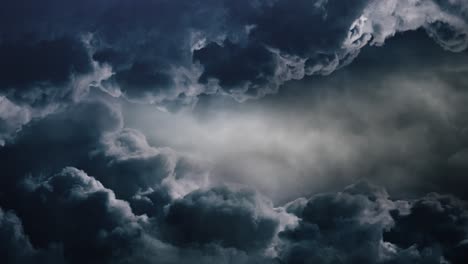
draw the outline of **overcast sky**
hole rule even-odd
[[[64,264],[113,263],[330,264],[462,264],[468,261],[468,51],[468,2],[464,0],[251,0],[77,0],[4,0],[0,8],[0,263],[60,263]]]

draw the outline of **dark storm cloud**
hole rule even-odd
[[[315,195],[299,208],[297,202],[288,205],[289,208],[293,207],[301,219],[297,227],[283,231],[279,235],[283,240],[279,257],[286,263],[423,263],[444,263],[445,259],[453,263],[463,263],[466,259],[465,251],[467,234],[467,227],[466,218],[467,208],[465,203],[453,197],[435,194],[413,201],[392,201],[383,189],[365,183],[361,183],[348,187],[342,192]]]
[[[163,228],[170,224],[177,225],[177,220],[170,216],[171,221],[164,220],[164,206],[172,203],[174,199],[202,186],[205,176],[203,166],[186,157],[178,157],[173,152],[150,147],[140,132],[122,127],[122,121],[117,107],[101,101],[80,103],[63,112],[57,113],[29,124],[20,133],[13,144],[7,144],[1,151],[2,159],[9,162],[2,162],[3,177],[0,192],[0,204],[9,210],[13,210],[24,220],[20,223],[5,227],[19,230],[16,238],[5,235],[12,247],[1,255],[2,259],[7,258],[6,263],[25,261],[56,263],[63,258],[68,263],[150,263],[155,260],[166,259],[166,263],[190,263],[190,257],[184,258],[185,254],[198,258],[203,263],[218,263],[227,257],[239,258],[238,264],[263,259],[261,255],[249,256],[236,249],[224,248],[221,241],[206,237],[212,243],[203,250],[189,247],[180,249],[170,244],[179,245],[181,240],[163,237],[166,242],[161,242],[156,234],[167,231],[157,231],[159,224]],[[214,238],[227,241],[227,247],[236,246],[246,249],[242,242],[250,248],[260,250],[265,247],[275,234],[278,223],[270,202],[253,191],[232,191],[228,189],[219,189],[228,201],[226,205],[232,204],[232,217],[239,220],[238,232],[243,228],[242,223],[250,223],[252,230],[259,229],[253,234],[244,233],[240,238],[224,236],[226,232],[221,225],[214,234]],[[98,181],[84,172],[71,167],[58,169],[66,164],[88,169],[130,203],[117,199],[113,191],[105,187]],[[207,206],[207,214],[200,216],[207,221],[216,221],[218,207],[209,203],[193,205],[194,213],[199,206]],[[29,247],[21,248],[10,242],[13,238]],[[256,220],[257,216],[264,218],[258,227]],[[131,207],[140,215],[146,214],[151,218],[135,215]],[[195,222],[192,227],[203,228]],[[262,211],[258,206],[266,206]]]
[[[30,121],[32,117],[31,111],[26,107],[22,107],[17,105],[4,96],[0,96],[0,145],[3,146],[7,141],[11,140],[14,136],[16,131],[23,125]]]
[[[196,191],[189,194],[182,199],[172,203],[168,209],[165,221],[167,226],[162,232],[166,232],[169,239],[181,245],[218,243],[225,247],[233,247],[238,249],[247,251],[263,249],[268,246],[275,234],[279,224],[279,221],[270,201],[251,190],[245,189],[234,189],[226,187],[218,187],[206,191],[202,190]]]
[[[263,95],[267,92],[274,92],[283,81],[294,78],[299,79],[303,77],[304,69],[299,69],[295,62],[304,65],[302,58],[312,67],[319,65],[321,57],[328,57],[332,60],[346,60],[344,55],[342,59],[336,54],[347,35],[351,24],[359,15],[366,1],[353,1],[344,3],[335,1],[329,1],[325,3],[310,1],[276,1],[265,7],[259,15],[252,18],[252,27],[246,44],[234,44],[228,41],[221,46],[214,43],[194,52],[194,60],[200,62],[205,68],[200,80],[205,83],[209,78],[218,80],[220,88],[241,98],[246,94],[247,97],[257,97]]]
[[[88,152],[96,148],[101,134],[118,129],[121,125],[121,120],[117,111],[107,104],[96,102],[86,102],[79,105],[70,106],[69,109],[62,112],[50,115],[44,119],[37,120],[24,127],[16,138],[14,142],[7,145],[0,150],[0,154],[3,161],[1,165],[3,174],[5,175],[2,179],[2,186],[9,186],[29,173],[40,171],[46,174],[55,172],[68,165],[89,160]]]
[[[385,239],[401,247],[408,247],[415,245],[420,250],[429,249],[433,248],[442,252],[451,263],[463,263],[468,257],[467,253],[468,246],[467,242],[468,232],[468,214],[466,202],[461,201],[449,195],[441,195],[433,193],[423,198],[413,201],[411,207],[411,212],[408,214],[401,214],[397,212],[393,212],[395,221],[395,227],[385,234]]]
[[[189,157],[185,157],[168,148],[155,148],[149,145],[144,135],[139,131],[123,127],[123,121],[117,105],[108,103],[98,100],[82,102],[76,105],[70,105],[67,109],[32,122],[23,128],[12,143],[6,145],[0,150],[2,177],[2,191],[14,195],[17,182],[29,174],[40,174],[49,175],[67,166],[73,166],[85,170],[116,192],[117,196],[128,199],[141,192],[147,193],[160,185],[164,180],[163,196],[177,197],[203,185],[207,174],[203,164]],[[0,199],[8,201],[8,194]]]
[[[204,71],[199,80],[207,86],[214,78],[218,80],[220,86],[230,93],[237,94],[241,96],[245,93],[259,92],[266,87],[269,86],[270,78],[274,75],[275,69],[274,55],[262,46],[253,46],[245,47],[226,41],[222,46],[216,43],[209,44],[202,49],[194,51],[194,60],[200,62],[204,67]]]
[[[27,38],[20,40],[8,40],[0,41],[0,55],[2,59],[0,63],[0,90],[2,114],[1,113],[0,139],[4,142],[11,140],[19,129],[31,120],[41,118],[75,101],[80,101],[88,91],[90,86],[101,78],[101,73],[92,62],[84,43],[77,37],[59,37],[61,38],[43,40],[31,38]]]
[[[135,215],[127,202],[116,198],[112,190],[105,188],[100,182],[77,169],[68,167],[50,176],[32,174],[21,181],[14,203],[1,203],[17,213],[0,211],[0,240],[9,244],[8,251],[0,251],[0,257],[10,263],[33,261],[35,263],[110,263],[149,263],[160,260],[164,263],[188,263],[195,261],[202,263],[316,263],[333,263],[337,261],[345,263],[441,263],[445,258],[455,264],[463,263],[468,229],[466,204],[453,197],[433,194],[420,199],[405,201],[392,201],[384,189],[363,182],[346,188],[341,192],[320,194],[288,204],[284,208],[273,208],[270,201],[253,190],[238,186],[228,186],[197,190],[180,199],[164,202],[169,206],[160,213],[149,217]],[[160,210],[165,206],[155,203],[147,206],[153,210]],[[420,224],[423,219],[426,225]]]
[[[138,99],[161,100],[167,97],[174,99],[188,87],[178,88],[174,80],[180,78],[184,81],[185,76],[174,76],[177,67],[189,66],[192,47],[199,31],[203,37],[224,35],[243,26],[235,24],[228,25],[223,3],[218,1],[101,1],[97,3],[95,1],[67,2],[50,0],[39,4],[33,1],[7,2],[2,9],[2,41],[32,42],[31,50],[39,51],[34,42],[54,41],[64,37],[91,40],[90,54],[98,63],[112,65],[115,75],[103,85],[108,90],[110,85],[116,85],[128,98]],[[230,6],[251,6],[245,2],[241,4],[226,4]],[[86,61],[85,53],[75,60]],[[23,54],[16,54],[12,59],[22,58]],[[66,58],[71,56],[58,56],[58,58]],[[154,97],[162,97],[162,99],[154,99]],[[217,26],[215,21],[222,24]],[[222,31],[217,27],[224,27]]]
[[[92,70],[90,59],[82,41],[68,38],[62,38],[60,39],[38,41],[25,39],[14,43],[4,42],[0,44],[0,56],[2,59],[0,63],[0,88],[7,93],[11,93],[13,98],[17,98],[22,99],[21,95],[26,94],[25,90],[30,90],[39,87],[57,86],[62,88],[69,80],[73,74],[85,74]],[[44,100],[51,99],[47,96],[54,97],[54,95],[48,95],[46,90],[44,95],[37,95],[39,101],[42,96]],[[67,93],[63,90],[62,93]]]
[[[443,1],[305,0],[226,0],[58,1],[7,0],[0,10],[0,262],[5,263],[289,263],[441,263],[463,264],[467,258],[468,220],[466,203],[450,195],[430,194],[422,198],[395,200],[382,188],[362,182],[340,191],[303,196],[314,191],[303,175],[336,178],[347,174],[346,183],[359,177],[387,183],[383,178],[395,183],[392,173],[440,191],[463,194],[467,142],[464,115],[467,95],[460,90],[467,82],[459,75],[466,73],[467,7],[464,0]],[[199,148],[196,155],[154,145],[141,130],[133,129],[123,117],[135,102],[153,103],[169,108],[194,103],[201,94],[223,94],[241,101],[275,92],[287,81],[300,80],[309,75],[328,75],[353,61],[365,46],[381,45],[396,34],[418,29],[440,46],[419,44],[422,38],[408,39],[420,53],[415,57],[406,56],[406,42],[383,55],[374,48],[367,50],[353,68],[339,72],[336,78],[309,78],[312,84],[342,85],[330,94],[331,100],[300,95],[288,103],[276,103],[289,97],[284,91],[272,100],[275,109],[295,107],[292,112],[270,112],[270,117],[282,123],[280,127],[290,133],[276,134],[278,127],[258,126],[258,119],[239,118],[256,124],[245,130],[234,127],[235,133],[254,135],[253,140],[228,141],[232,127],[186,127],[175,119],[177,133],[182,131],[186,141],[199,144],[196,132],[213,140],[215,148]],[[278,196],[267,198],[255,190],[256,185],[244,180],[247,186],[229,185],[234,173],[229,168],[242,169],[277,186]],[[291,116],[301,117],[301,130],[309,130],[304,115],[325,129],[309,137],[292,133]],[[219,148],[232,154],[219,165],[213,178],[208,156],[218,154]],[[357,91],[351,99],[336,94],[350,79]],[[279,142],[288,145],[292,158],[278,155]],[[300,169],[302,179],[290,175],[285,163]],[[296,200],[276,208],[278,198],[292,197]],[[427,82],[426,90],[408,89],[423,81]],[[382,89],[369,92],[376,78]],[[154,122],[150,129],[163,130],[164,124]],[[137,117],[150,124],[148,112]],[[274,160],[275,166],[261,164],[262,160]],[[392,72],[398,79],[382,78]],[[304,146],[308,144],[317,147],[314,152]],[[239,120],[224,118],[230,124]],[[310,111],[307,105],[319,105]],[[282,173],[282,181],[274,177]],[[393,86],[380,85],[389,81]]]
[[[387,194],[383,191],[375,188],[371,190],[361,182],[361,185],[353,186],[341,193],[319,194],[310,198],[299,215],[301,219],[299,224],[296,228],[282,232],[280,236],[289,242],[282,253],[286,263],[333,263],[340,262],[347,263],[378,263],[381,258],[381,252],[383,246],[381,243],[383,230],[391,225],[392,220],[387,209],[395,207],[387,198]]]
[[[184,103],[191,103],[199,94],[219,91],[230,94],[241,100],[275,92],[281,84],[292,79],[302,79],[305,75],[328,74],[352,61],[364,45],[381,45],[388,38],[399,32],[423,28],[444,48],[455,51],[462,51],[467,45],[466,5],[461,1],[444,2],[427,0],[416,3],[412,1],[384,1],[361,0],[345,1],[283,1],[262,0],[258,1],[137,1],[60,1],[50,0],[43,2],[26,0],[5,2],[0,14],[2,27],[0,54],[8,54],[2,64],[3,90],[13,84],[30,87],[38,83],[45,86],[63,82],[74,75],[109,66],[114,74],[98,74],[87,85],[98,86],[116,96],[122,94],[130,100],[163,103],[184,98]],[[97,63],[91,66],[90,57]]]
[[[25,236],[21,222],[16,215],[10,212],[5,212],[0,208],[0,239],[2,246],[0,256],[6,257],[6,262],[11,263],[27,258],[33,254],[33,249],[28,238]]]
[[[61,257],[61,252],[60,248],[55,247],[43,250],[37,250],[33,248],[28,236],[25,234],[21,220],[12,212],[2,210],[0,207],[0,243],[2,246],[0,250],[0,259],[5,263],[64,263]]]
[[[312,76],[300,81],[290,82],[275,95],[239,104],[227,97],[206,96],[197,104],[195,117],[187,115],[188,122],[182,118],[171,117],[167,123],[162,117],[148,117],[165,126],[159,129],[147,123],[139,126],[147,135],[149,139],[182,149],[202,149],[207,153],[211,153],[215,164],[214,173],[224,179],[235,180],[254,185],[276,202],[296,199],[299,193],[303,195],[351,184],[357,179],[370,179],[384,186],[393,194],[400,197],[423,195],[430,192],[452,193],[466,200],[467,147],[468,148],[466,109],[468,103],[467,84],[467,69],[468,55],[467,51],[455,53],[442,49],[422,30],[400,34],[387,41],[385,47],[365,47],[352,64],[328,76]],[[176,129],[182,122],[187,132]],[[196,137],[196,141],[184,140],[189,135]]]
[[[109,259],[113,257],[123,258],[130,247],[133,240],[140,236],[140,229],[137,218],[133,214],[127,203],[116,199],[113,192],[103,187],[100,183],[83,172],[73,168],[65,168],[59,173],[43,181],[37,178],[28,178],[23,185],[24,190],[19,199],[19,205],[15,208],[20,216],[22,216],[24,228],[29,235],[33,244],[40,248],[46,248],[53,243],[61,243],[63,247],[63,254],[69,263],[109,263]]]
[[[234,258],[236,263],[259,263],[265,259],[261,255],[249,256],[235,249],[223,248],[215,243],[205,248],[206,252],[199,249],[179,248],[171,245],[174,241],[161,242],[158,238],[157,219],[134,215],[128,203],[115,197],[113,191],[104,187],[98,180],[73,167],[68,167],[50,176],[32,174],[21,182],[15,197],[11,196],[15,203],[2,203],[16,212],[16,214],[0,211],[0,241],[6,245],[0,252],[2,263],[12,264],[17,263],[152,263],[156,262],[169,263],[192,263],[195,258],[200,263],[223,263],[226,258]],[[160,210],[163,205],[155,203],[152,210]]]
[[[0,56],[0,93],[30,116],[43,117],[70,101],[78,101],[92,88],[99,88],[114,96],[123,96],[131,101],[155,103],[172,111],[196,103],[198,95],[218,93],[228,94],[241,101],[277,92],[279,86],[290,80],[301,79],[308,75],[326,75],[350,63],[365,45],[381,45],[396,33],[422,28],[441,46],[451,51],[463,51],[467,45],[467,28],[466,4],[462,1],[446,2],[427,0],[416,3],[412,1],[386,1],[360,0],[346,1],[275,1],[269,0],[253,1],[162,1],[62,1],[50,0],[41,2],[25,0],[4,2],[0,14]],[[1,141],[10,140],[28,119],[16,123],[12,116],[2,117],[5,121],[0,128]]]
[[[302,78],[307,75],[328,74],[350,63],[359,53],[362,47],[369,45],[382,45],[386,39],[399,32],[424,28],[433,39],[446,49],[454,51],[461,51],[467,48],[467,33],[466,14],[455,11],[463,3],[435,3],[431,1],[424,1],[417,3],[410,1],[346,1],[299,1],[276,1],[262,8],[262,12],[251,18],[249,32],[246,42],[234,47],[229,41],[221,48],[219,44],[207,45],[194,53],[194,60],[204,65],[204,72],[201,77],[202,82],[209,76],[214,81],[218,81],[219,88],[241,100],[251,97],[258,97],[268,93],[275,93],[280,85],[289,80]],[[239,59],[229,59],[232,54],[237,54],[242,57],[241,52],[233,53],[233,48],[239,49],[242,45],[247,52],[255,47],[259,60],[250,55],[251,60]],[[257,66],[256,71],[250,71],[251,76],[241,73],[253,65]],[[268,85],[258,85],[259,80],[268,80]],[[233,81],[237,76],[237,89],[232,89]],[[214,64],[219,71],[214,71]]]

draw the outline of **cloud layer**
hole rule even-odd
[[[365,45],[381,45],[396,33],[423,28],[435,41],[447,50],[462,51],[467,47],[467,22],[466,7],[464,1],[391,1],[355,0],[344,3],[340,1],[312,1],[298,0],[293,2],[280,0],[244,1],[141,1],[137,3],[130,1],[91,1],[67,2],[51,0],[39,3],[26,1],[7,1],[2,8],[2,29],[0,54],[4,54],[1,66],[2,89],[21,99],[39,103],[44,92],[54,98],[65,98],[70,92],[63,88],[65,82],[71,81],[92,71],[97,73],[83,85],[97,86],[116,96],[122,95],[131,100],[162,103],[173,100],[189,103],[198,95],[217,91],[233,95],[240,100],[276,92],[280,84],[292,79],[301,79],[306,75],[327,74],[350,63]]]
[[[58,1],[6,0],[0,7],[0,263],[29,263],[176,263],[276,263],[463,264],[468,258],[468,209],[466,199],[468,144],[466,115],[467,91],[468,6],[466,0],[353,0],[349,1],[329,0],[226,0]]]
[[[248,187],[226,183],[220,185],[199,162],[169,149],[152,147],[139,131],[123,127],[124,121],[116,105],[97,100],[82,103],[62,112],[53,114],[27,125],[16,138],[15,144],[1,148],[4,175],[0,189],[2,209],[0,231],[2,242],[10,246],[1,254],[7,263],[149,263],[163,259],[163,263],[189,263],[195,259],[201,263],[333,263],[337,261],[352,263],[464,263],[468,233],[468,214],[466,202],[449,195],[429,194],[420,198],[392,199],[384,189],[364,182],[349,186],[342,191],[315,194],[284,204],[275,205],[269,198]],[[54,128],[60,128],[60,133],[53,133]],[[89,173],[75,168],[85,168]]]

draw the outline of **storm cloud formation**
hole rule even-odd
[[[468,124],[466,119],[468,100],[468,6],[466,0],[348,0],[255,0],[189,0],[5,1],[0,7],[0,263],[168,263],[277,263],[462,264],[468,261],[468,198],[465,187],[468,182]]]
[[[63,83],[91,71],[100,72],[88,81],[116,96],[121,94],[132,100],[158,102],[177,99],[187,103],[200,94],[221,91],[232,95],[241,100],[275,92],[279,85],[290,79],[302,79],[305,75],[329,74],[336,69],[348,64],[357,56],[361,48],[367,45],[382,45],[386,39],[399,32],[424,28],[431,37],[445,49],[456,51],[464,50],[467,45],[467,21],[466,8],[463,1],[370,1],[366,0],[346,1],[318,1],[298,0],[293,2],[264,0],[260,1],[126,1],[48,1],[39,3],[26,1],[5,1],[1,13],[1,20],[2,89],[34,101],[40,100],[42,94],[47,92],[64,96]],[[25,60],[34,60],[26,67],[21,67]],[[62,91],[50,91],[51,86]],[[48,59],[51,52],[55,54],[52,59]]]

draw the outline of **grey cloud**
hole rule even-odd
[[[150,263],[157,260],[167,263],[189,263],[195,260],[201,263],[316,263],[340,263],[443,263],[447,260],[454,264],[462,263],[466,259],[465,252],[468,226],[466,204],[454,197],[434,194],[416,200],[392,200],[384,189],[365,182],[346,187],[343,191],[319,194],[294,202],[294,208],[289,204],[284,208],[297,216],[289,215],[280,208],[274,208],[269,200],[252,190],[244,187],[219,187],[197,190],[181,198],[169,202],[169,206],[159,215],[148,217],[135,215],[127,202],[117,199],[112,191],[106,188],[97,180],[74,168],[66,168],[51,177],[29,177],[23,183],[14,208],[23,221],[10,213],[0,214],[0,238],[9,240],[10,250],[1,254],[10,258],[10,263],[32,259],[57,263],[63,259],[69,263]],[[285,217],[299,220],[281,224]],[[152,204],[153,209],[162,208],[163,204]],[[423,218],[425,225],[420,225]]]
[[[88,92],[91,87],[107,76],[106,69],[99,66],[91,60],[86,41],[79,35],[71,37],[64,36],[51,39],[38,39],[26,36],[20,40],[0,39],[0,55],[3,59],[0,63],[0,95],[13,104],[18,108],[17,112],[29,112],[29,119],[22,119],[16,126],[16,130],[20,130],[22,126],[34,118],[40,118],[56,111],[74,102],[81,100]],[[8,137],[13,138],[15,133],[10,131]],[[2,117],[2,121],[8,122],[7,117]]]
[[[180,200],[176,200],[167,210],[167,214],[164,221],[166,225],[163,231],[167,233],[167,238],[181,245],[200,245],[214,243],[218,243],[224,247],[233,247],[242,250],[248,251],[264,249],[271,243],[279,224],[277,214],[268,200],[251,190],[245,189],[233,189],[227,186],[205,190],[199,190],[191,193]]]
[[[3,145],[8,141],[12,139],[16,133],[22,126],[30,121],[32,114],[30,109],[19,106],[10,101],[8,98],[2,96],[0,99],[0,146]]]
[[[0,55],[2,59],[0,63],[0,95],[2,99],[2,116],[0,116],[2,141],[12,140],[16,134],[23,126],[33,119],[38,119],[65,107],[69,104],[82,99],[89,90],[90,86],[99,81],[105,75],[105,69],[100,68],[92,62],[85,44],[77,35],[76,37],[64,37],[48,40],[37,39],[26,37],[20,40],[0,40]]]
[[[465,0],[442,1],[434,0],[408,1],[341,0],[175,1],[38,1],[23,0],[3,2],[0,11],[0,123],[0,232],[0,262],[13,263],[370,263],[466,263],[468,217],[466,204],[451,194],[466,198],[466,110],[467,8]],[[167,113],[160,109],[178,109],[180,105],[191,105],[200,100],[193,113]],[[337,191],[333,191],[360,178],[384,185],[394,197],[383,188],[361,182]],[[422,196],[429,191],[451,193]],[[244,100],[266,96],[254,103]]]
[[[467,33],[465,3],[460,1],[445,3],[427,0],[417,4],[410,1],[355,1],[343,3],[338,1],[235,1],[148,1],[137,3],[128,1],[67,3],[52,0],[38,4],[33,1],[6,2],[2,11],[2,30],[0,52],[2,56],[0,94],[19,107],[21,112],[41,112],[34,117],[42,117],[72,102],[82,100],[89,90],[99,88],[113,96],[122,96],[133,102],[155,103],[168,109],[176,110],[184,106],[194,106],[200,95],[218,93],[230,95],[241,101],[274,93],[287,81],[301,79],[309,75],[327,75],[350,63],[365,45],[382,45],[385,40],[400,32],[422,28],[447,50],[461,51],[466,48]],[[11,118],[3,117],[2,141],[11,139],[29,119],[12,124]]]
[[[467,194],[460,183],[466,181],[466,153],[467,146],[465,108],[468,99],[466,91],[466,52],[454,53],[443,50],[421,30],[399,35],[388,41],[385,47],[366,47],[353,64],[328,76],[316,76],[290,83],[277,94],[258,100],[238,103],[227,96],[205,96],[199,102],[194,112],[183,112],[178,114],[162,113],[146,106],[126,107],[125,111],[129,124],[145,133],[149,141],[156,145],[164,144],[178,150],[206,157],[213,165],[211,181],[222,182],[226,180],[251,184],[277,202],[284,202],[319,191],[325,191],[351,183],[358,179],[371,179],[384,186],[397,196],[424,194],[432,191],[453,193],[465,199]]]
[[[288,80],[301,79],[306,75],[327,74],[350,63],[365,45],[382,45],[384,41],[397,33],[423,28],[444,48],[455,51],[465,50],[467,42],[466,4],[460,1],[445,3],[429,0],[419,2],[409,1],[320,1],[203,1],[146,1],[142,2],[120,1],[66,3],[50,0],[39,4],[29,1],[5,3],[2,14],[2,52],[8,55],[4,67],[3,89],[15,84],[28,87],[61,84],[71,76],[108,67],[113,73],[99,74],[84,86],[99,87],[115,96],[123,96],[133,101],[158,103],[163,105],[171,101],[193,104],[199,95],[218,91],[229,94],[240,100],[277,92],[279,86]],[[24,59],[33,59],[35,63],[25,63]],[[53,49],[56,56],[47,59]],[[25,77],[18,79],[18,72],[22,72]],[[21,17],[27,17],[21,22],[17,20]],[[59,57],[56,52],[64,52]],[[45,93],[43,88],[39,93]]]
[[[24,234],[22,225],[20,221],[15,214],[9,212],[5,212],[0,209],[0,239],[3,246],[0,252],[0,256],[8,263],[12,263],[20,261],[26,259],[32,255],[33,255],[34,250],[28,238]]]
[[[289,228],[279,234],[283,243],[280,247],[280,258],[286,263],[419,263],[463,263],[467,256],[464,255],[467,223],[465,221],[467,209],[463,202],[453,197],[434,194],[413,201],[391,200],[388,195],[383,189],[362,182],[348,187],[343,192],[323,194],[318,194],[311,197],[299,213],[300,221],[296,227]]]
[[[112,132],[103,134],[96,149],[92,150],[90,154],[93,162],[83,166],[98,176],[98,178],[115,191],[122,197],[128,199],[134,195],[153,196],[153,195],[167,197],[173,199],[181,197],[192,191],[208,184],[209,168],[207,164],[203,161],[190,156],[179,153],[169,148],[157,148],[149,145],[145,136],[137,130],[128,128],[124,128]],[[152,192],[164,192],[158,194]]]
[[[0,258],[3,263],[11,264],[18,263],[65,263],[62,257],[62,253],[60,247],[51,247],[47,249],[39,250],[35,249],[30,242],[29,237],[25,234],[21,220],[11,211],[5,211],[0,208],[0,243],[2,247],[0,250]]]
[[[118,130],[103,136],[95,150],[90,150],[91,156],[94,161],[86,166],[88,171],[94,172],[103,182],[114,190],[123,197],[128,198],[132,196],[140,190],[145,190],[157,186],[163,179],[172,174],[178,158],[176,153],[170,150],[158,149],[149,146],[142,134],[134,130],[128,129],[124,129],[120,131]]]
[[[141,232],[138,218],[134,215],[126,202],[116,199],[112,191],[103,187],[97,180],[74,168],[65,168],[60,172],[42,181],[36,178],[31,178],[25,181],[23,185],[25,189],[19,199],[19,205],[15,208],[22,217],[25,230],[30,237],[32,242],[40,248],[47,248],[50,244],[59,243],[63,246],[63,254],[68,263],[108,263],[114,257],[123,259],[131,248],[133,241],[139,238]]]
[[[394,212],[395,226],[389,232],[385,233],[385,239],[401,247],[409,247],[414,245],[420,250],[438,250],[445,255],[448,260],[452,263],[463,263],[468,258],[466,240],[468,236],[468,214],[466,202],[457,199],[449,195],[443,195],[432,193],[423,198],[412,201],[410,214]]]
[[[161,191],[173,198],[179,197],[195,189],[205,185],[208,177],[208,170],[204,164],[188,156],[180,154],[169,148],[156,148],[149,145],[144,135],[139,131],[124,127],[123,120],[118,105],[100,100],[94,100],[71,105],[66,109],[30,123],[19,132],[14,141],[4,146],[0,151],[0,155],[5,162],[0,165],[6,176],[1,179],[5,192],[14,192],[17,181],[29,174],[41,174],[48,175],[66,166],[73,166],[86,170],[116,192],[119,197],[128,199],[140,192],[148,193],[162,184]]]
[[[7,192],[16,188],[14,185],[28,174],[35,173],[51,174],[69,165],[77,165],[89,160],[89,152],[97,147],[101,133],[112,131],[121,127],[121,120],[120,113],[107,103],[97,102],[84,102],[78,105],[72,105],[66,110],[50,115],[43,119],[37,119],[30,123],[21,130],[14,140],[0,149],[0,155],[3,161],[1,166],[4,177],[2,177],[2,189]]]
[[[241,71],[253,64],[248,61],[229,60],[217,62],[220,48],[215,49],[209,45],[200,49],[210,53],[212,61],[199,60],[199,51],[194,53],[194,61],[199,61],[206,68],[202,80],[208,75],[219,81],[222,90],[224,83],[230,83],[229,78],[239,75],[238,91],[246,91],[244,97],[239,95],[237,90],[230,89],[224,90],[241,99],[261,96],[270,93],[276,93],[279,86],[290,80],[303,78],[308,75],[322,74],[326,75],[350,63],[365,45],[383,45],[386,39],[393,37],[396,33],[424,28],[433,39],[446,49],[459,52],[465,50],[468,44],[468,27],[465,15],[455,10],[464,4],[457,2],[443,4],[428,0],[419,2],[409,1],[353,1],[344,3],[339,1],[277,1],[265,7],[262,13],[252,19],[253,28],[244,47],[258,47],[257,54],[270,53],[270,58],[263,56],[256,70],[261,72],[250,71],[254,76],[241,75]],[[226,43],[223,57],[228,58],[232,50],[232,44]],[[259,92],[257,84],[259,78],[268,80],[268,85],[263,85]],[[230,69],[225,73],[211,71],[213,63],[220,69]],[[259,65],[275,65],[273,75],[271,66],[266,68]]]
[[[214,43],[209,44],[202,49],[194,51],[194,60],[202,64],[204,68],[203,73],[198,80],[206,85],[216,85],[220,87],[225,91],[241,98],[246,94],[256,97],[267,87],[270,86],[271,79],[276,70],[274,55],[263,47],[251,45],[245,47],[226,41],[221,45]]]
[[[91,62],[84,44],[78,39],[63,38],[47,41],[45,40],[36,42],[33,40],[29,42],[24,41],[13,43],[3,42],[0,49],[2,60],[0,67],[0,86],[2,90],[11,91],[13,98],[21,98],[22,92],[27,89],[32,89],[36,87],[63,86],[68,82],[72,74],[78,75],[87,73],[92,70]],[[47,90],[43,93],[47,94]],[[39,99],[42,96],[38,95]]]
[[[21,221],[13,213],[0,211],[0,241],[9,247],[0,249],[0,256],[5,263],[152,263],[156,262],[171,263],[191,263],[195,260],[200,263],[270,263],[269,258],[260,254],[248,254],[234,248],[224,248],[216,241],[202,249],[189,247],[181,248],[171,245],[174,241],[163,242],[159,238],[159,233],[156,219],[134,215],[128,203],[122,200],[117,199],[112,191],[106,188],[98,181],[84,172],[74,168],[68,167],[49,177],[31,176],[22,183],[22,188],[15,198],[16,204],[8,204],[25,220]],[[251,200],[251,196],[242,197],[245,193],[238,192],[236,197],[229,195],[224,202],[233,204],[232,216],[241,219],[245,217],[241,208],[245,205],[244,209],[255,215],[265,213],[256,205],[264,205]],[[216,215],[207,214],[206,221],[215,220]],[[256,233],[250,236],[252,240],[257,240]],[[271,215],[270,221],[275,222],[275,216]],[[257,242],[264,245],[265,241],[261,239]],[[163,205],[154,205],[155,209]],[[266,228],[261,224],[258,228]],[[242,205],[242,198],[246,203]]]
[[[378,263],[381,258],[380,252],[384,250],[382,243],[382,231],[392,225],[392,219],[387,211],[396,207],[391,201],[387,200],[386,193],[382,192],[369,191],[369,187],[362,184],[349,187],[342,193],[319,194],[310,198],[300,214],[300,222],[297,227],[280,233],[280,237],[292,243],[286,243],[286,248],[282,250],[281,257],[287,263],[334,263],[338,262],[351,263]]]

